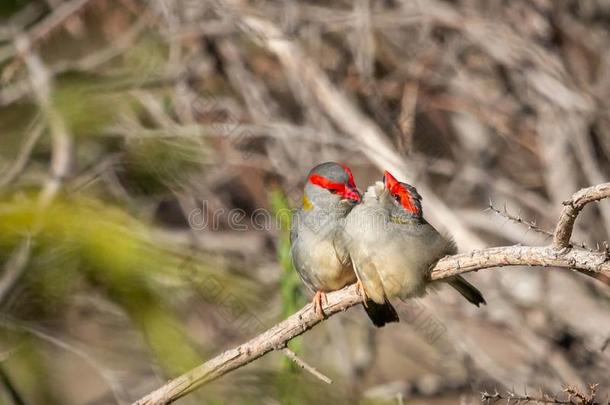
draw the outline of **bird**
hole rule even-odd
[[[347,249],[343,243],[345,239],[343,234],[344,220],[351,210],[361,202],[361,194],[356,185],[351,169],[345,165],[334,162],[326,162],[316,166],[309,172],[304,189],[302,207],[295,212],[291,229],[291,253],[293,264],[305,285],[314,293],[313,303],[316,314],[323,318],[322,301],[326,302],[326,293],[340,289],[357,281]],[[365,305],[365,310],[375,325],[380,327],[389,322],[399,321],[394,307],[372,303]]]
[[[344,234],[345,242],[357,277],[358,291],[364,298],[382,304],[395,297],[405,299],[424,295],[429,284],[429,276],[432,266],[442,257],[457,253],[457,247],[451,238],[440,233],[424,219],[422,208],[422,198],[414,186],[397,180],[391,173],[385,170],[382,182],[377,182],[368,188],[364,195],[361,203],[351,210],[345,221]],[[446,281],[471,303],[477,306],[486,302],[481,292],[462,277],[458,275]]]

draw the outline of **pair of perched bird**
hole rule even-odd
[[[441,257],[456,253],[456,246],[451,239],[442,235],[423,218],[421,197],[413,186],[396,180],[388,171],[384,173],[383,180],[369,187],[363,197],[356,186],[352,172],[347,166],[332,162],[327,162],[314,167],[309,173],[304,189],[303,204],[294,216],[291,237],[291,251],[294,265],[306,286],[315,293],[313,301],[316,313],[323,317],[322,303],[326,293],[356,282],[366,311],[374,324],[380,328],[389,322],[398,322],[398,315],[388,299],[396,297],[409,298],[424,294],[431,268]],[[455,276],[447,282],[464,296],[467,300],[477,306],[485,301],[481,293],[461,276]]]

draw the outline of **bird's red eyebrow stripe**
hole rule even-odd
[[[348,174],[349,178],[349,185],[355,188],[356,187],[354,177],[352,172],[350,168],[347,166],[343,164],[340,164],[343,168],[346,173]]]
[[[408,189],[407,189],[399,183],[394,184],[390,190],[392,194],[400,196],[401,205],[402,205],[404,209],[413,214],[418,214],[419,210],[415,203],[413,198],[411,194]]]
[[[400,197],[401,204],[405,210],[413,214],[418,214],[419,210],[409,190],[400,183],[392,174],[387,171],[384,172],[384,177],[386,184],[386,186],[392,194]]]
[[[344,193],[346,188],[344,184],[340,183],[333,182],[322,176],[314,174],[309,177],[308,181],[312,184],[320,186],[326,189],[333,190],[338,191],[336,192]]]

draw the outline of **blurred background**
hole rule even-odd
[[[330,159],[349,164],[361,189],[379,179],[384,168],[399,168],[399,177],[414,184],[423,196],[424,212],[431,223],[453,235],[461,251],[508,244],[546,245],[565,199],[580,188],[607,181],[610,173],[610,1],[601,0],[312,1],[80,0],[3,0],[0,6],[0,404],[127,404],[199,363],[254,336],[297,310],[310,299],[290,265],[289,245],[290,210],[299,206],[304,177],[313,165]],[[489,305],[476,309],[446,287],[421,299],[397,304],[402,322],[376,330],[359,307],[335,316],[290,344],[299,356],[335,381],[330,387],[294,366],[282,353],[273,353],[212,383],[178,402],[183,404],[300,403],[480,404],[482,391],[559,394],[568,385],[588,393],[588,384],[598,384],[598,399],[610,395],[610,282],[558,269],[503,268],[466,275],[483,291]],[[574,238],[591,249],[602,249],[610,227],[610,201],[588,206],[577,221]]]

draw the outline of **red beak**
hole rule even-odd
[[[344,192],[342,195],[343,197],[353,201],[360,202],[361,200],[361,195],[358,189],[354,187],[352,188],[346,188]]]

